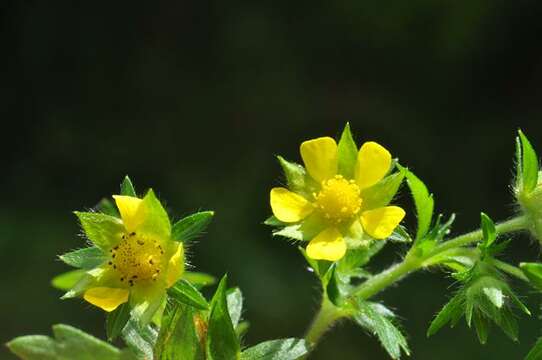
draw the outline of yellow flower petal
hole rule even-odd
[[[330,178],[337,174],[338,160],[337,153],[337,145],[334,139],[329,137],[321,137],[316,139],[306,141],[301,144],[300,149],[301,155],[308,173],[314,179],[320,182]]]
[[[336,261],[340,259],[345,255],[347,248],[346,243],[341,234],[336,228],[329,228],[323,231],[312,240],[311,240],[306,249],[307,254],[310,258],[320,260]]]
[[[142,212],[138,210],[142,202],[142,200],[138,198],[129,196],[117,195],[113,195],[113,197],[119,210],[122,219],[125,227],[128,232],[134,231],[144,220]]]
[[[303,197],[286,189],[286,188],[279,187],[277,188],[273,188],[270,193],[270,201],[273,213],[278,220],[290,223],[301,221],[313,211],[312,205]]]
[[[174,255],[170,258],[168,267],[167,272],[167,287],[170,287],[179,280],[184,271],[184,248],[182,243],[179,243],[176,251]]]
[[[95,287],[87,290],[83,296],[86,301],[108,312],[115,310],[118,306],[128,301],[129,293],[127,289],[116,288],[102,287]]]
[[[383,147],[375,142],[365,142],[359,150],[355,173],[355,178],[357,183],[361,189],[367,188],[375,184],[383,178],[389,170],[391,165],[391,154]]]
[[[384,239],[390,236],[394,230],[404,217],[406,212],[402,208],[395,206],[387,206],[389,207],[384,207],[366,211],[361,214],[361,221],[365,232],[366,232],[372,237],[376,239]]]

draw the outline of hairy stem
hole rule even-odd
[[[403,261],[394,265],[380,273],[372,277],[361,285],[354,291],[352,296],[368,299],[400,280],[409,274],[422,268],[429,263],[434,264],[429,260],[444,252],[472,244],[482,239],[483,234],[481,229],[455,237],[442,243],[426,254],[422,256],[416,256],[409,251]],[[306,334],[305,339],[312,350],[329,328],[339,319],[348,315],[347,313],[336,307],[327,299],[327,295],[324,293],[321,307]],[[528,227],[525,217],[521,216],[500,223],[496,225],[496,231],[500,235],[526,229]],[[436,259],[435,264],[438,263]]]

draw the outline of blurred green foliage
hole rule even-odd
[[[524,129],[537,149],[542,142],[541,107],[542,49],[540,45],[542,4],[534,1],[494,2],[480,0],[444,3],[428,1],[390,2],[341,0],[332,2],[274,1],[99,3],[28,1],[3,3],[1,19],[4,50],[0,96],[3,111],[0,222],[0,254],[2,290],[1,342],[22,334],[47,333],[53,323],[68,323],[104,338],[103,314],[78,301],[60,302],[61,293],[50,286],[52,276],[68,269],[55,256],[84,245],[73,212],[95,206],[104,194],[116,192],[119,179],[129,173],[141,189],[152,186],[178,213],[171,214],[177,218],[203,208],[217,211],[206,236],[191,244],[189,260],[197,269],[220,276],[228,271],[230,284],[242,287],[251,328],[247,341],[252,345],[266,339],[299,336],[306,329],[316,305],[315,280],[305,269],[303,256],[286,242],[272,236],[261,222],[269,215],[268,192],[271,187],[284,182],[273,154],[279,153],[292,160],[298,160],[298,143],[316,136],[338,134],[347,120],[358,136],[379,141],[423,179],[438,198],[438,210],[459,212],[453,229],[458,232],[477,227],[480,209],[487,209],[495,220],[507,217],[513,210],[508,186],[511,182],[514,134],[518,127]],[[380,296],[401,315],[415,359],[499,359],[515,359],[526,353],[539,333],[540,323],[522,320],[519,346],[496,332],[484,348],[462,325],[425,339],[426,327],[445,300],[451,280],[429,273],[415,275]],[[343,324],[324,340],[314,360],[336,358],[338,350],[342,360],[388,358],[375,339],[362,335],[354,324]],[[510,260],[535,261],[540,250],[526,238],[518,240]],[[378,259],[382,264],[398,259],[397,248],[388,247]],[[398,200],[411,208],[406,194]],[[413,216],[409,213],[408,224],[413,229]],[[11,359],[4,348],[0,357]],[[538,309],[536,299],[528,307]]]

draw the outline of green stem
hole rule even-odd
[[[313,349],[328,329],[338,320],[347,314],[330,302],[326,294],[324,292],[321,306],[305,336],[305,340],[311,350]],[[305,360],[306,356],[299,358]]]
[[[430,259],[449,250],[469,245],[482,239],[482,230],[476,230],[449,240],[435,247],[433,250],[422,256],[417,256],[410,252],[408,252],[403,261],[372,277],[357,288],[352,294],[353,297],[359,297],[367,299],[377,294],[394,283],[411,273],[424,267],[426,264],[431,263]],[[348,315],[347,313],[336,307],[327,299],[327,295],[324,293],[321,307],[306,334],[305,339],[312,350],[316,345],[328,329],[339,319]],[[496,230],[499,235],[526,229],[528,225],[525,218],[521,216],[503,222],[496,225]],[[305,360],[306,356],[301,358]]]

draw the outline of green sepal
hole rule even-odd
[[[244,350],[241,354],[241,360],[295,360],[309,353],[309,348],[304,339],[288,338],[290,339],[282,339],[266,341]]]
[[[79,270],[74,270],[63,273],[56,276],[51,280],[51,285],[55,288],[60,290],[67,291],[71,289],[85,276],[86,272],[85,270],[77,269]]]
[[[191,306],[180,303],[175,303],[166,312],[162,319],[160,331],[155,348],[155,359],[160,360],[205,360],[205,355],[195,327],[194,318],[196,310]]]
[[[262,223],[265,225],[271,226],[274,227],[283,227],[288,225],[288,224],[279,220],[273,215],[269,217]]]
[[[239,340],[233,326],[229,313],[226,297],[227,274],[221,280],[211,302],[207,336],[206,347],[208,360],[237,360],[240,354],[240,347]]]
[[[181,279],[168,289],[168,294],[170,297],[178,302],[186,304],[194,307],[201,310],[206,310],[210,307],[203,295],[191,284],[187,280]]]
[[[310,258],[307,254],[305,249],[301,247],[298,247],[299,252],[300,251],[307,262],[310,268],[309,270],[314,272],[317,275],[315,276],[321,277],[321,273],[319,267],[319,263],[317,260]]]
[[[128,303],[123,303],[113,311],[106,314],[106,333],[108,341],[112,342],[119,336],[126,325],[130,318],[130,307]]]
[[[528,279],[531,285],[538,290],[542,291],[542,263],[521,263],[520,268]]]
[[[486,214],[482,212],[481,215],[481,224],[483,236],[483,240],[482,242],[483,246],[487,248],[491,246],[492,244],[496,239],[496,230],[494,222]]]
[[[97,247],[88,247],[69,252],[59,256],[60,260],[69,265],[73,267],[89,270],[99,266],[106,261],[106,257],[101,249]]]
[[[22,359],[27,360],[70,360],[74,359],[83,360],[105,359],[112,360],[136,360],[135,356],[127,350],[120,350],[109,344],[76,328],[62,324],[53,325],[53,330],[54,338],[39,335],[23,336],[14,339],[7,343],[8,348]]]
[[[338,173],[343,176],[347,179],[353,179],[358,155],[358,148],[354,140],[351,132],[349,123],[346,124],[338,144]]]
[[[74,214],[78,217],[86,237],[96,246],[102,250],[105,251],[114,246],[118,243],[124,230],[124,227],[121,220],[115,217],[101,213],[89,212],[81,212],[75,211]]]
[[[142,201],[139,207],[143,207],[146,212],[144,221],[142,223],[139,227],[139,231],[143,233],[155,235],[163,239],[168,239],[171,235],[171,224],[168,215],[166,211],[152,189],[149,189]]]
[[[304,167],[296,163],[287,161],[281,156],[277,156],[277,159],[284,172],[289,190],[296,192],[304,192],[307,186],[308,176]]]
[[[122,182],[120,186],[120,195],[126,196],[137,197],[137,196],[134,185],[128,175],[126,175]]]
[[[172,232],[172,240],[181,242],[186,243],[195,238],[203,232],[208,227],[212,220],[214,215],[214,211],[204,211],[202,212],[198,212],[188,216],[180,220],[173,225]]]
[[[406,339],[399,329],[395,325],[392,320],[394,314],[380,304],[369,302],[361,299],[357,299],[356,304],[356,312],[352,317],[358,325],[370,332],[378,338],[384,348],[388,353],[392,359],[400,359],[402,352],[409,356],[410,352]]]
[[[182,279],[184,279],[191,283],[192,285],[198,289],[200,289],[204,287],[214,285],[216,282],[216,278],[212,275],[200,272],[195,272],[185,271],[182,276]]]
[[[459,320],[463,314],[465,300],[463,292],[460,292],[452,298],[439,312],[435,317],[431,323],[427,331],[427,337],[433,336],[437,332],[450,321],[453,327]]]
[[[519,183],[521,192],[530,193],[536,187],[538,180],[539,164],[537,155],[534,149],[528,139],[521,130],[518,130],[518,135],[520,140],[521,146],[521,159],[518,159],[518,165],[516,166],[521,166]]]
[[[419,240],[425,236],[429,230],[431,223],[433,214],[434,202],[433,195],[430,194],[425,184],[413,173],[409,170],[397,164],[399,169],[405,169],[406,173],[407,183],[410,189],[414,202],[416,210],[418,227],[417,226],[416,240]]]
[[[226,297],[228,310],[231,319],[232,325],[236,328],[240,322],[243,308],[243,296],[241,291],[238,287],[234,288],[228,289]]]
[[[104,198],[102,199],[101,199],[97,206],[97,211],[101,212],[101,213],[115,217],[120,217],[119,213],[116,206],[110,199]]]
[[[399,166],[399,171],[387,176],[374,185],[361,191],[361,197],[363,200],[363,209],[368,210],[374,209],[386,206],[391,202],[397,193],[405,177],[407,169]]]
[[[326,228],[326,223],[324,222],[319,214],[311,214],[301,223],[287,226],[277,231],[273,231],[273,236],[280,236],[288,238],[293,240],[306,241],[310,241]]]

